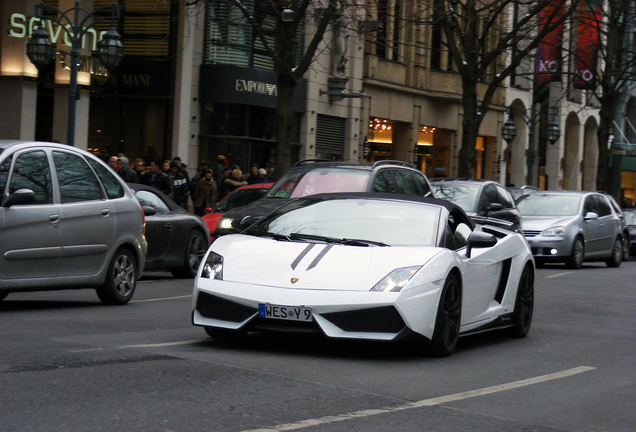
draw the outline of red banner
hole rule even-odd
[[[564,26],[563,21],[551,31],[545,35],[537,47],[535,65],[535,80],[541,82],[546,82],[560,81],[561,63],[561,46],[563,38]],[[562,18],[564,13],[564,2],[561,0],[557,0],[542,9],[538,15],[539,32],[556,21]]]
[[[575,75],[573,81],[573,85],[575,89],[594,89],[596,85],[596,80],[598,56],[598,52],[600,40],[600,28],[602,21],[602,12],[600,4],[589,2],[580,2],[579,9],[576,44],[574,64],[575,64]]]

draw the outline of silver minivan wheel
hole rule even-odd
[[[136,262],[131,252],[124,248],[119,248],[113,256],[109,266],[104,284],[96,290],[98,296],[102,303],[109,305],[122,305],[128,303],[132,298],[135,290],[137,279],[137,267]]]

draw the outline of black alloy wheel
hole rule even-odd
[[[532,266],[529,264],[525,266],[520,279],[513,313],[513,326],[511,330],[514,337],[522,338],[526,336],[529,331],[532,322],[534,299],[534,274],[532,270]]]
[[[434,355],[440,357],[448,357],[454,349],[458,341],[461,318],[461,304],[462,298],[461,285],[457,277],[452,272],[447,278],[443,288],[438,309],[433,336],[431,340],[432,350]]]

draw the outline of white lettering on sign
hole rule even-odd
[[[29,37],[41,23],[49,35],[51,41],[54,45],[57,44],[60,34],[63,30],[60,26],[50,20],[42,20],[36,17],[27,18],[24,14],[15,13],[11,15],[9,22],[12,27],[8,31],[8,35],[12,37],[19,38]],[[92,47],[91,50],[96,51],[98,40],[101,40],[106,31],[103,31],[97,34],[96,30],[89,28],[82,28],[85,33],[83,34],[81,47],[86,48],[86,37],[89,33]],[[73,47],[67,32],[63,32],[63,42],[66,46]],[[72,34],[72,26],[69,24],[64,27]]]
[[[235,89],[239,92],[246,92],[253,93],[262,94],[270,96],[277,96],[277,88],[275,84],[266,83],[250,80],[241,79],[237,79]]]
[[[538,72],[543,73],[550,72],[548,73],[553,73],[558,72],[558,68],[559,66],[558,62],[554,60],[550,61],[539,60],[539,68]]]

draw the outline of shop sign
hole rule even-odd
[[[9,22],[11,26],[7,32],[10,37],[21,38],[30,37],[36,27],[41,23],[50,36],[51,42],[56,45],[61,33],[63,35],[63,43],[69,47],[73,46],[67,35],[59,25],[50,20],[42,20],[36,17],[29,18],[23,14],[15,13],[11,15]],[[91,33],[92,45],[92,49],[94,52],[97,48],[97,43],[107,31],[100,32],[98,37],[97,31],[93,29],[88,29],[84,28],[85,33],[82,39],[82,47],[86,47],[86,36]],[[71,33],[72,26],[69,24],[65,26]]]

